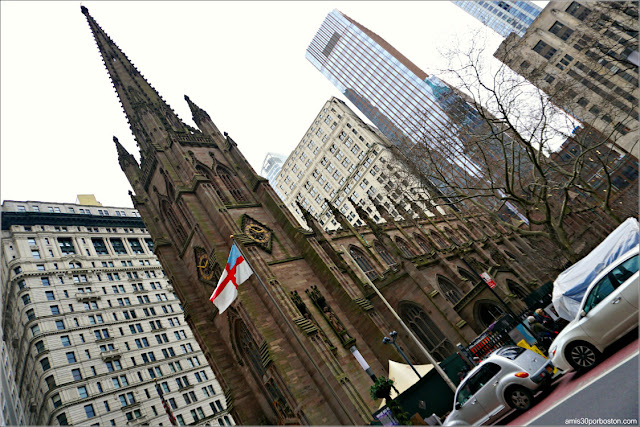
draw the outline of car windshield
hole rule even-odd
[[[638,271],[638,255],[637,255],[627,260],[612,270],[612,274],[619,284],[622,284],[634,274]]]
[[[525,348],[516,346],[512,346],[514,347],[506,347],[501,349],[496,352],[496,354],[511,360],[514,360],[521,354],[525,351]]]

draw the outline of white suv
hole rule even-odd
[[[639,295],[638,246],[621,256],[598,275],[589,286],[583,297],[578,314],[574,320],[567,325],[550,346],[549,354],[554,365],[564,372],[572,370],[589,369],[597,363],[603,350],[618,339],[638,326],[638,301]]]

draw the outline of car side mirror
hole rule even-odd
[[[454,408],[457,410],[461,409],[462,405],[461,406],[460,402],[456,402]]]
[[[582,318],[586,316],[587,314],[585,310],[581,310],[579,314],[580,314],[580,318]]]

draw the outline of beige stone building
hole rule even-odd
[[[638,157],[638,100],[639,96],[638,65],[638,2],[551,1],[530,26],[523,38],[511,33],[493,55],[547,93],[555,103],[576,118],[592,126],[607,136],[622,150]]]
[[[228,411],[225,395],[185,319],[182,307],[153,252],[154,245],[137,211],[130,208],[103,207],[92,197],[78,198],[86,204],[5,201],[2,206],[2,269],[1,277],[3,346],[8,350],[2,359],[11,374],[6,378],[14,381],[6,390],[10,397],[17,398],[24,413],[23,425],[171,425],[155,386],[157,381],[179,424],[216,425],[235,425]],[[19,421],[21,410],[12,418]]]
[[[395,160],[387,140],[378,130],[365,123],[340,99],[332,97],[325,104],[298,145],[285,162],[275,181],[275,190],[301,224],[306,225],[296,204],[297,201],[316,218],[325,230],[335,230],[340,226],[331,211],[328,201],[341,212],[353,226],[364,225],[364,220],[358,216],[350,200],[362,206],[376,222],[386,222],[372,201],[383,206],[398,220],[402,218],[394,206],[398,202],[408,211],[413,210],[409,202],[414,201],[432,217],[430,210],[436,209],[429,203],[430,197],[422,185]]]

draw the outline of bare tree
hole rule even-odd
[[[425,110],[419,124],[403,135],[397,151],[412,173],[421,176],[437,205],[457,205],[484,212],[520,234],[547,240],[570,262],[574,262],[627,216],[629,200],[635,192],[627,191],[624,198],[615,199],[621,190],[615,185],[623,168],[638,162],[617,147],[615,126],[599,132],[589,123],[581,123],[556,106],[565,97],[580,89],[575,79],[567,78],[541,90],[503,64],[489,71],[483,57],[487,56],[479,42],[467,49],[452,50],[449,54],[451,66],[444,73],[460,90],[451,87],[435,78],[430,79],[435,98],[445,115],[435,116],[433,109]],[[613,123],[625,123],[632,112],[601,105],[599,112],[614,115]],[[626,182],[631,189],[636,182],[632,175]],[[529,78],[548,78],[543,71]],[[589,227],[594,218],[599,218],[599,224]],[[556,151],[564,141],[564,150]]]

